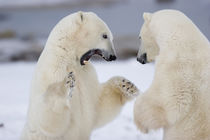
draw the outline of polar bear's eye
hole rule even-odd
[[[105,40],[106,39],[108,38],[107,34],[103,34],[102,36]]]

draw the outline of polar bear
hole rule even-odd
[[[95,70],[88,60],[95,54],[99,55],[108,61],[115,60],[116,58],[112,42],[113,38],[108,26],[95,14],[91,12],[76,12],[62,19],[54,28],[50,34],[45,47],[38,61],[32,83],[29,108],[28,112],[27,121],[24,128],[21,139],[26,140],[88,140],[92,130],[102,126],[113,119],[117,115],[124,104],[128,101],[132,99],[138,94],[138,88],[128,80],[122,77],[114,77],[102,84],[99,83]]]
[[[136,125],[142,132],[146,133],[151,129],[163,128],[164,132],[164,140],[210,140],[210,45],[207,39],[190,19],[180,12],[175,10],[163,10],[153,13],[143,13],[144,23],[140,32],[140,36],[142,44],[138,54],[137,60],[143,64],[154,61],[155,59],[155,73],[154,78],[150,87],[145,93],[136,98],[134,109],[134,120]]]

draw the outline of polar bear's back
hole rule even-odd
[[[199,29],[192,21],[190,18],[189,18],[183,13],[179,11],[175,10],[161,10],[150,16],[150,25],[149,25],[152,30],[152,33],[155,37],[159,46],[161,47],[166,44],[169,43],[168,47],[173,47],[177,45],[182,46],[180,45],[189,46],[196,46],[197,48],[206,47],[210,47],[209,41],[208,40],[205,36]]]

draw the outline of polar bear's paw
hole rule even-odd
[[[66,78],[65,79],[65,86],[67,89],[67,93],[69,97],[72,97],[72,93],[75,86],[75,77],[73,72],[70,72]]]
[[[125,97],[131,98],[135,97],[139,95],[139,91],[137,87],[130,81],[122,77],[115,77],[115,81],[114,81],[115,83],[118,87]]]
[[[128,80],[123,78],[120,83],[121,90],[124,94],[126,97],[136,97],[139,93],[138,89],[133,83]]]

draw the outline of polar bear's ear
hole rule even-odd
[[[145,12],[143,15],[144,21],[149,22],[151,20],[152,16],[152,14],[150,13]]]
[[[84,19],[84,17],[82,10],[81,12],[80,10],[79,14],[81,21],[82,23]]]
[[[81,11],[80,10],[77,14],[77,22],[76,20],[77,24],[81,24],[84,20],[84,13]]]

